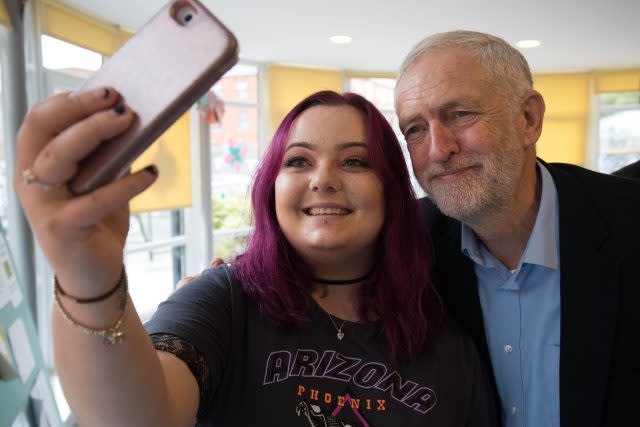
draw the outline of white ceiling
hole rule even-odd
[[[395,71],[413,44],[432,33],[456,29],[467,29],[493,33],[512,43],[524,39],[537,39],[543,42],[541,47],[523,50],[534,72],[575,71],[608,68],[640,67],[640,0],[462,0],[456,1],[394,0],[203,0],[204,4],[235,33],[240,43],[242,59],[340,69],[378,71]],[[64,0],[72,6],[127,29],[136,30],[164,4],[166,0]],[[350,35],[354,42],[349,45],[332,45],[327,37],[337,34]]]

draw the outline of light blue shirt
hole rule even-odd
[[[560,345],[560,277],[557,191],[551,175],[542,164],[538,163],[542,184],[542,191],[539,209],[533,229],[520,263],[514,271],[510,271],[490,253],[469,227],[462,224],[462,252],[474,261],[474,268],[478,279],[479,293],[491,361],[503,409],[504,427],[559,427],[559,367]]]

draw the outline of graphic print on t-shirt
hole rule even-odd
[[[403,378],[399,372],[383,363],[365,360],[361,358],[349,357],[333,350],[325,350],[321,352],[311,349],[298,349],[294,352],[287,350],[273,351],[268,355],[265,366],[263,386],[292,381],[292,396],[298,403],[295,409],[298,415],[307,417],[312,426],[351,426],[372,427],[366,420],[369,414],[386,410],[389,402],[401,403],[400,407],[417,414],[427,414],[437,403],[436,393],[429,387],[423,386],[412,380]],[[341,421],[341,419],[354,421]]]
[[[300,401],[296,407],[296,415],[306,418],[310,427],[371,427],[354,408],[353,412],[354,412],[362,423],[357,423],[345,421],[338,418],[336,416],[345,406],[337,407],[329,417],[323,414],[319,406],[305,401]],[[347,394],[345,400],[348,405],[351,401],[349,394]]]

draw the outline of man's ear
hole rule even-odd
[[[542,95],[538,92],[532,89],[527,93],[521,113],[524,119],[524,125],[523,132],[526,139],[526,146],[529,147],[534,146],[541,134],[543,121],[545,110],[545,103]]]

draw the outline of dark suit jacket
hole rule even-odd
[[[563,164],[545,164],[552,176],[558,191],[559,204],[561,292],[560,409],[561,427],[632,426],[640,425],[640,272],[640,182],[592,172],[576,166]],[[447,309],[471,335],[477,346],[488,372],[492,372],[484,329],[476,279],[472,262],[461,253],[460,223],[441,214],[429,200],[421,199],[425,219],[435,247],[435,277]]]
[[[624,177],[633,178],[640,178],[640,160],[637,161],[626,166],[612,173],[612,175],[620,176]]]

